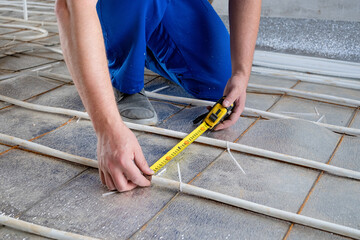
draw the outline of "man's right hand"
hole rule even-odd
[[[110,191],[116,189],[120,192],[128,191],[133,189],[137,186],[145,187],[150,185],[150,181],[142,174],[151,175],[154,173],[149,167],[142,152],[141,148],[134,134],[123,123],[119,123],[116,127],[105,130],[97,134],[98,138],[97,152],[99,165],[99,172],[102,183],[106,185]]]

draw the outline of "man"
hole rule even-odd
[[[91,118],[98,140],[97,150],[101,180],[110,190],[127,191],[139,186],[150,186],[150,181],[143,176],[153,174],[144,157],[135,135],[125,125],[121,118],[144,124],[155,124],[157,114],[143,93],[143,72],[144,66],[175,82],[197,98],[217,100],[223,95],[227,96],[223,103],[225,108],[235,102],[235,108],[229,118],[215,129],[219,130],[229,127],[237,121],[245,105],[247,83],[249,79],[260,17],[261,0],[229,0],[230,37],[220,19],[206,0],[57,0],[56,9],[61,43],[66,63],[87,111]]]

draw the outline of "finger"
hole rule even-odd
[[[136,188],[137,185],[127,180],[123,173],[122,173],[120,169],[118,170],[113,170],[113,172],[111,173],[113,180],[114,178],[114,183],[116,188],[119,192],[123,192],[131,190],[135,188]]]
[[[240,112],[239,109],[241,107],[236,107],[234,111],[227,120],[224,121],[217,126],[216,126],[214,130],[216,131],[221,130],[227,128],[231,126],[237,122],[241,114],[241,110]]]
[[[99,174],[101,181],[103,185],[106,185],[105,178],[103,173],[100,169],[99,167]]]
[[[111,191],[116,189],[112,179],[109,173],[105,172],[104,173],[104,174],[106,185],[107,186],[110,191],[111,189]]]
[[[145,158],[141,149],[139,149],[139,150],[135,152],[135,156],[134,161],[136,165],[140,170],[142,172],[146,175],[153,175],[154,173],[154,172],[149,166]]]
[[[222,103],[223,107],[227,108],[230,107],[239,96],[239,94],[235,91],[230,91],[226,96]]]
[[[131,161],[125,166],[123,166],[123,169],[122,169],[128,180],[132,181],[135,184],[143,187],[148,186],[150,185],[150,181],[145,178],[141,173],[139,169],[135,164],[135,163]]]

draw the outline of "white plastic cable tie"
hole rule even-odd
[[[102,197],[105,197],[116,193],[118,191],[112,191],[102,194]]]
[[[155,93],[156,93],[168,88],[170,87],[168,86],[163,86],[165,87],[161,87],[150,92]]]
[[[315,107],[314,106],[315,111],[318,116],[320,116],[320,114],[317,108]]]
[[[167,169],[165,168],[162,170],[157,174],[155,175],[159,176],[164,173]]]
[[[179,188],[180,192],[182,192],[182,181],[180,167],[178,162],[177,164],[178,171],[179,183],[180,181]]]
[[[319,122],[320,122],[324,119],[325,115],[323,115],[316,121]]]
[[[245,171],[243,169],[235,158],[232,154],[230,150],[229,143],[229,141],[226,142],[227,147],[227,151],[232,159],[238,167],[243,173],[244,174],[246,175]]]

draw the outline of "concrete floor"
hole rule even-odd
[[[105,239],[316,239],[347,239],[340,236],[291,223],[158,187],[136,189],[130,192],[102,197],[108,191],[101,183],[96,170],[0,143],[0,213],[38,224],[62,230]],[[358,181],[338,177],[310,169],[250,155],[232,152],[247,174],[243,175],[235,166],[227,153],[220,149],[194,143],[165,167],[166,171],[160,176],[177,180],[176,164],[180,163],[183,181],[198,186],[276,208],[360,229],[360,185]],[[224,131],[206,133],[208,137],[231,141],[360,171],[359,157],[360,153],[359,138],[335,133],[311,123],[299,120],[267,120],[243,115],[236,125]],[[0,102],[0,132],[25,139],[73,154],[96,159],[96,138],[90,122],[53,114],[42,113],[24,109]],[[85,111],[73,83],[54,79],[23,75],[0,81],[0,94],[34,103]],[[278,113],[286,112],[314,113],[315,106],[328,123],[360,129],[360,109],[282,95],[248,93],[246,106]],[[55,73],[68,74],[62,58],[58,55],[18,41],[0,40],[0,76],[32,69],[51,63],[59,63],[47,71]],[[151,100],[159,116],[158,127],[185,132],[193,130],[192,120],[207,109],[203,108],[154,100]],[[250,82],[255,83],[309,90],[316,92],[359,99],[359,91],[253,75]],[[153,163],[177,143],[176,139],[140,132],[135,132],[149,165]],[[146,90],[151,91],[164,86],[170,86],[159,93],[181,96],[192,97],[179,87],[166,79],[146,73],[144,78]],[[0,239],[44,239],[37,236],[0,226]],[[35,41],[41,44],[59,46],[59,40],[56,27],[46,27],[50,33],[49,37]],[[16,32],[16,29],[0,28],[0,35]],[[47,16],[48,20],[56,21],[54,17]],[[32,19],[43,19],[40,15]]]

